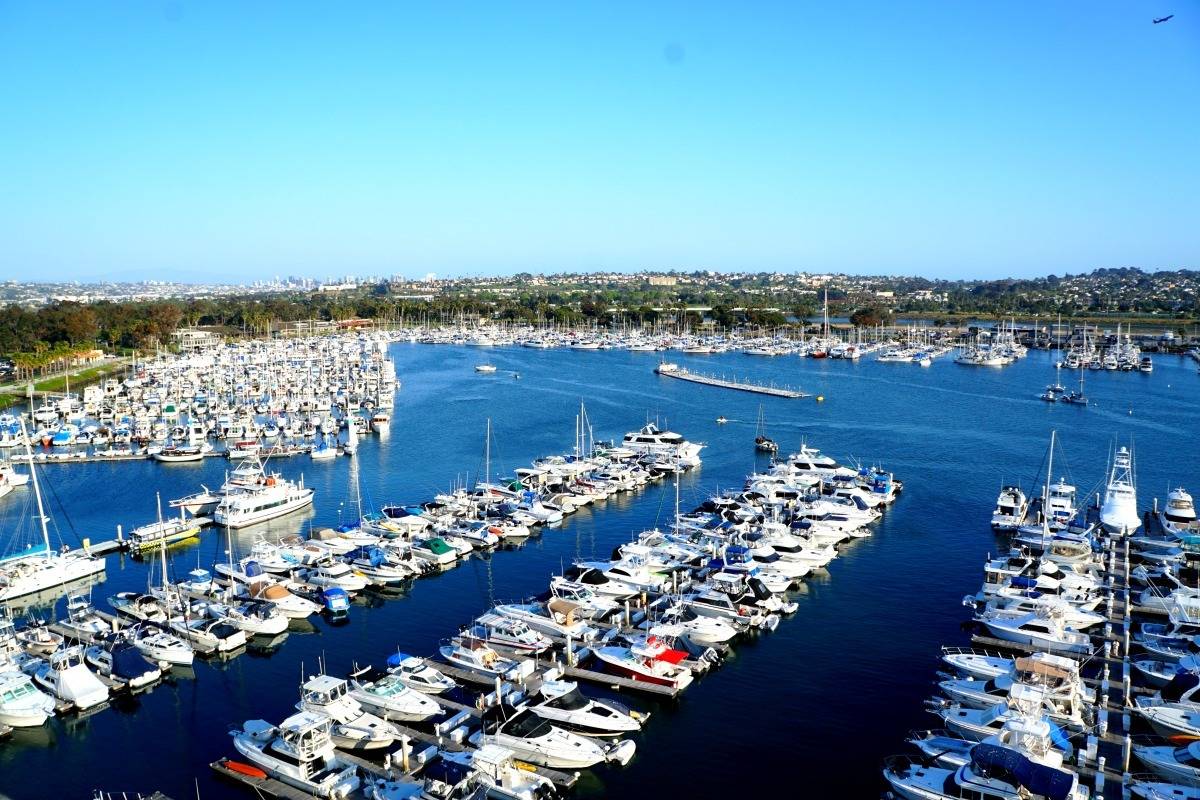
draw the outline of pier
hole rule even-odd
[[[791,388],[724,379],[720,377],[691,372],[685,368],[669,363],[663,363],[654,369],[658,375],[710,386],[792,399],[810,397],[811,395]]]
[[[1082,741],[1074,768],[1083,783],[1092,785],[1092,798],[1119,800],[1129,797],[1125,789],[1131,778],[1133,698],[1138,695],[1150,694],[1153,690],[1133,686],[1130,663],[1132,602],[1129,589],[1130,551],[1128,538],[1115,534],[1099,533],[1106,616],[1101,632],[1092,636],[1094,648],[1090,653],[1057,653],[1081,662],[1081,667],[1090,670],[1083,682],[1096,691],[1095,724],[1071,737]],[[1045,648],[1011,642],[982,634],[974,634],[971,643],[1000,655],[1045,652]],[[1147,513],[1145,524],[1148,530],[1155,522]]]

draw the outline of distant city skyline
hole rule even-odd
[[[0,100],[6,112],[0,131],[0,281],[165,281],[248,284],[289,275],[318,279],[345,274],[455,277],[602,271],[828,272],[970,280],[1085,273],[1099,267],[1196,268],[1200,245],[1200,152],[1200,11],[1183,10],[1162,26],[1159,4],[1103,0],[1089,4],[801,3],[481,4],[466,10],[431,5],[181,2],[130,5],[16,2],[0,5]]]

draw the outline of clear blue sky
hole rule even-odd
[[[0,278],[268,277],[277,274],[473,274],[596,269],[686,268],[839,271],[957,277],[996,277],[1084,271],[1096,266],[1200,267],[1200,3],[1195,0],[1028,2],[541,3],[131,2],[0,2]],[[1153,26],[1151,18],[1174,12],[1175,20]]]

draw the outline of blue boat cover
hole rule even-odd
[[[1161,691],[1161,700],[1169,702],[1175,702],[1181,700],[1183,694],[1200,684],[1200,673],[1192,671],[1179,671]]]
[[[1073,752],[1073,747],[1064,731],[1055,723],[1047,718],[1047,720],[1050,730],[1050,737],[1055,746],[1069,755]]]
[[[456,786],[469,778],[473,771],[469,767],[455,762],[439,759],[425,768],[423,775],[427,778],[432,778],[452,786]]]
[[[386,663],[388,667],[399,667],[403,661],[411,657],[407,654],[398,652],[388,656]]]
[[[1003,775],[1032,793],[1053,800],[1069,800],[1076,779],[1071,773],[1031,761],[1018,751],[995,745],[980,743],[971,750],[972,768],[982,774]]]
[[[1022,576],[1015,576],[1011,578],[1011,584],[1014,588],[1023,589],[1031,589],[1036,588],[1038,580]]]
[[[245,566],[245,573],[247,577],[258,577],[263,575],[263,570],[260,564],[255,561],[248,561]]]
[[[339,587],[329,587],[323,590],[322,595],[326,608],[334,609],[347,607],[349,602],[349,596],[345,590]]]
[[[119,677],[128,680],[140,677],[156,669],[132,643],[119,643],[114,645],[111,651],[113,672]]]

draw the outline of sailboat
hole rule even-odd
[[[1137,510],[1137,503],[1132,452],[1124,446],[1120,446],[1114,454],[1100,514],[1101,524],[1110,532],[1128,534],[1135,530],[1141,523]]]
[[[763,409],[760,403],[758,413],[758,417],[756,430],[755,447],[759,452],[773,453],[777,453],[779,448],[777,443],[766,435],[765,423]]]
[[[55,551],[50,546],[46,516],[36,468],[29,445],[29,438],[22,418],[21,434],[24,441],[35,498],[42,541],[40,546],[32,545],[21,551],[0,558],[0,602],[5,602],[66,584],[104,572],[105,560],[91,555],[87,548],[76,551]]]
[[[1079,405],[1088,405],[1088,399],[1084,393],[1083,387],[1084,383],[1084,371],[1080,369],[1080,383],[1078,391],[1073,391],[1061,397],[1061,402]]]

